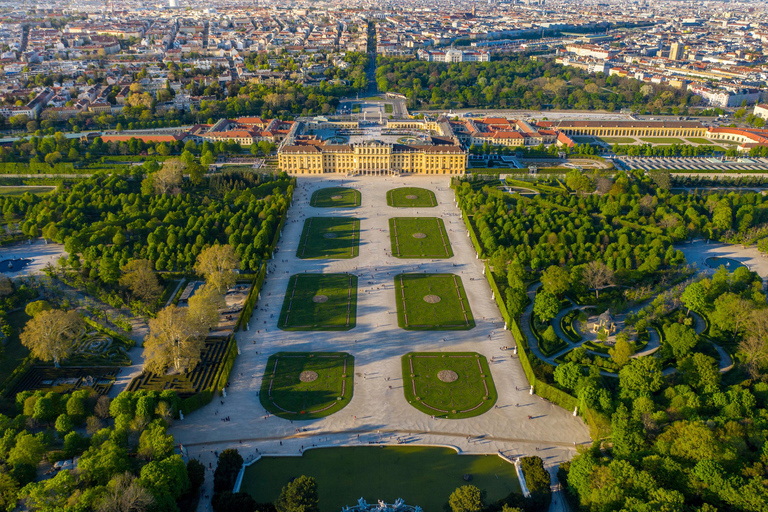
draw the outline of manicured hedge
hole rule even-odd
[[[181,401],[180,410],[186,415],[187,415],[196,410],[211,402],[213,398],[213,390],[207,389]]]
[[[253,282],[248,296],[245,302],[237,323],[234,330],[236,332],[243,328],[243,326],[247,324],[253,312],[253,310],[258,300],[259,294],[266,275],[267,262],[263,262]]]
[[[230,339],[229,343],[223,364],[220,367],[218,376],[214,381],[214,388],[220,392],[225,388],[227,383],[236,358],[238,354],[237,347],[237,343],[233,335]]]
[[[68,162],[62,162],[51,165],[47,163],[37,162],[21,163],[9,162],[0,163],[0,174],[74,174],[73,164]]]

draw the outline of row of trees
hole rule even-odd
[[[542,108],[565,109],[606,109],[611,110],[628,107],[641,111],[659,112],[663,110],[676,112],[687,111],[687,106],[701,103],[701,98],[685,91],[666,86],[646,84],[633,78],[605,77],[602,73],[592,76],[585,71],[547,61],[533,61],[522,55],[516,56],[504,56],[487,63],[461,63],[447,64],[398,58],[377,58],[376,78],[379,90],[399,93],[407,96],[412,107],[438,109],[461,108],[517,108],[538,110]]]
[[[0,199],[3,211],[25,216],[22,231],[29,237],[43,236],[64,244],[69,256],[68,264],[90,279],[97,279],[107,286],[116,285],[120,270],[134,259],[148,259],[156,270],[192,271],[196,258],[205,247],[216,243],[232,245],[241,262],[241,270],[257,270],[263,258],[269,257],[269,249],[275,230],[289,203],[293,188],[287,176],[243,176],[235,172],[216,182],[220,195],[214,196],[190,181],[182,180],[183,164],[172,160],[139,184],[126,174],[96,175],[78,183],[71,188],[50,195]],[[105,265],[116,272],[101,272]]]

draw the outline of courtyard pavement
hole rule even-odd
[[[409,177],[301,178],[289,215],[248,330],[235,335],[241,352],[234,365],[227,394],[175,424],[170,431],[191,457],[197,457],[208,467],[215,468],[215,453],[227,448],[237,448],[247,461],[258,454],[299,456],[302,449],[318,446],[343,446],[376,443],[397,445],[395,437],[407,437],[408,444],[452,446],[462,453],[502,453],[507,456],[540,455],[548,465],[571,459],[576,452],[576,444],[590,443],[587,427],[580,418],[528,392],[528,384],[519,361],[510,349],[516,344],[500,316],[462,220],[447,177]],[[321,419],[291,422],[268,414],[259,402],[258,393],[267,358],[278,351],[345,351],[355,356],[355,390],[350,404],[341,411]],[[499,396],[497,407],[479,417],[459,420],[433,419],[407,404],[402,389],[400,357],[411,351],[476,351],[487,357]],[[289,276],[304,271],[329,273],[346,272],[358,275],[357,327],[347,332],[288,332],[276,328]],[[397,324],[393,277],[400,272],[451,272],[461,277],[477,327],[468,331],[404,331]],[[347,216],[361,219],[360,257],[340,260],[300,260],[295,255],[305,218],[315,216]],[[388,218],[397,216],[439,217],[444,220],[455,256],[445,260],[400,259],[391,257]],[[339,185],[356,187],[362,194],[362,207],[347,209],[310,208],[309,199],[315,189]],[[393,208],[386,205],[386,190],[404,185],[432,189],[440,206],[433,208]],[[208,472],[203,495],[212,495],[212,470]],[[198,510],[208,510],[210,500],[203,498]]]
[[[688,263],[696,266],[702,271],[711,275],[718,269],[707,266],[706,259],[713,257],[728,258],[733,259],[747,266],[751,271],[756,272],[764,280],[764,287],[768,282],[768,255],[760,252],[754,245],[746,248],[740,245],[732,245],[715,242],[708,243],[704,240],[696,240],[691,243],[677,244],[675,248],[681,250],[685,256]]]
[[[22,258],[30,259],[33,261],[21,270],[16,272],[3,273],[10,278],[43,272],[43,269],[49,264],[57,266],[59,257],[68,255],[64,249],[64,245],[53,242],[46,243],[42,238],[32,240],[32,243],[22,242],[13,245],[5,246],[0,249],[0,261]]]

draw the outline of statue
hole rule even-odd
[[[362,509],[368,510],[368,505],[366,501],[361,497],[358,501],[358,506]]]
[[[397,510],[401,509],[404,505],[404,500],[401,499],[403,498],[398,498],[394,503],[394,509]]]

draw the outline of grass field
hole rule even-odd
[[[344,331],[356,327],[357,276],[349,274],[315,274],[303,273],[292,276],[288,285],[278,323],[278,327],[284,330],[305,331]]]
[[[311,449],[299,457],[265,457],[245,469],[241,490],[248,493],[258,502],[274,502],[279,495],[281,488],[294,478],[301,475],[313,476],[318,482],[320,512],[338,512],[345,506],[355,505],[361,496],[374,505],[379,499],[391,504],[400,497],[409,505],[418,505],[426,512],[442,512],[455,488],[468,484],[462,477],[466,474],[472,475],[471,484],[486,492],[486,503],[492,503],[520,490],[514,466],[496,455],[458,455],[453,449],[436,447],[406,446],[366,447]]]
[[[656,145],[661,144],[685,144],[685,141],[679,138],[667,137],[642,137],[638,140]]]
[[[429,217],[417,217],[411,218],[399,217],[389,219],[391,245],[392,255],[399,258],[449,258],[453,256],[451,245],[442,219]]]
[[[360,192],[354,189],[346,187],[327,187],[315,191],[312,196],[310,202],[310,206],[322,208],[350,208],[360,206],[361,202],[361,196]]]
[[[636,139],[631,137],[597,137],[601,140],[608,144],[632,144],[636,142]]]
[[[685,139],[689,142],[697,144],[704,144],[706,145],[713,144],[713,141],[709,139],[705,138],[704,138],[689,137]]]
[[[0,186],[0,196],[19,196],[28,192],[34,195],[42,195],[50,193],[57,189],[55,186]]]
[[[432,191],[426,189],[415,187],[404,187],[402,188],[392,189],[387,192],[387,202],[388,206],[397,207],[433,207],[437,206],[435,195]]]
[[[468,330],[474,328],[475,324],[465,292],[460,277],[452,274],[400,274],[394,277],[398,320],[399,326],[407,330]]]
[[[358,256],[360,233],[360,221],[354,218],[336,217],[313,217],[305,220],[303,230],[297,252],[297,257],[304,259],[327,258],[353,258]]]
[[[385,111],[385,113],[390,114],[394,113],[393,112],[393,105],[391,104],[386,104],[384,105]]]
[[[259,397],[264,408],[282,418],[292,420],[310,420],[330,415],[344,408],[352,398],[354,377],[354,358],[346,353],[337,352],[329,353],[280,352],[270,356],[267,363]]]
[[[492,408],[497,399],[497,394],[486,358],[473,352],[449,353],[424,352],[420,353],[409,353],[402,357],[402,367],[405,398],[413,407],[427,414],[449,419],[469,418],[483,414]]]
[[[352,109],[352,113],[360,113],[362,108],[361,104],[357,103],[359,104],[353,104]]]

